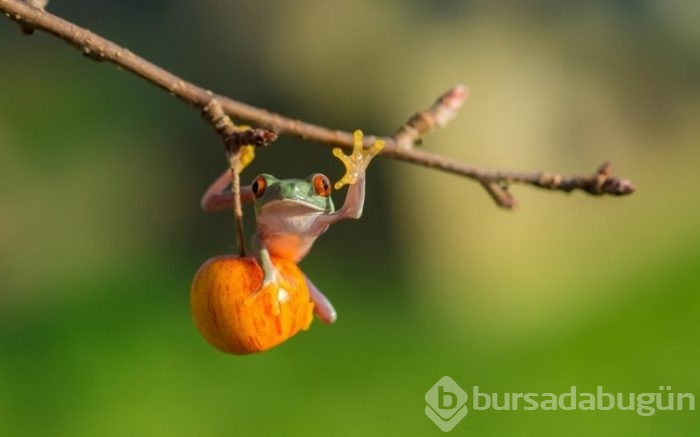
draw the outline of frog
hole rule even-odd
[[[284,300],[288,286],[271,261],[273,257],[283,258],[298,264],[308,254],[317,238],[328,230],[331,225],[347,219],[358,219],[362,216],[365,196],[366,169],[370,162],[384,147],[384,140],[376,139],[371,147],[365,148],[362,131],[358,130],[353,133],[353,149],[351,155],[346,155],[337,147],[332,152],[345,166],[345,175],[332,186],[337,190],[348,184],[348,189],[342,206],[336,210],[331,195],[331,183],[327,176],[317,172],[305,178],[280,179],[265,173],[254,178],[251,184],[241,188],[241,201],[254,203],[255,217],[255,229],[251,243],[256,261],[262,269],[263,277],[259,288],[248,297],[252,301],[267,293],[273,301],[273,313],[279,313],[279,303]],[[203,196],[201,206],[207,212],[229,208],[233,200],[230,172],[226,172],[213,183]],[[337,312],[329,299],[304,275],[316,316],[325,324],[333,324],[337,319]]]

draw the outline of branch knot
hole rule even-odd
[[[223,140],[227,154],[231,155],[236,154],[241,147],[250,145],[258,147],[266,146],[277,139],[277,134],[269,130],[261,128],[254,128],[246,126],[236,126],[225,112],[218,100],[212,99],[202,110],[203,114],[213,126]]]

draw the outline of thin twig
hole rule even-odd
[[[517,204],[517,203],[513,196],[509,193],[507,184],[497,181],[485,181],[481,183],[483,187],[496,204],[505,209],[513,209]]]
[[[240,147],[235,153],[229,155],[229,165],[231,174],[234,212],[236,232],[236,241],[240,258],[246,257],[246,250],[244,226],[243,218],[242,203],[240,195],[241,190],[240,177],[241,170],[242,170],[240,157],[241,157]]]
[[[393,137],[399,147],[406,149],[410,149],[415,145],[421,145],[423,136],[439,127],[445,127],[456,116],[458,111],[469,96],[469,88],[461,84],[452,88],[440,96],[428,109],[416,113],[403,125],[397,130]]]
[[[17,23],[50,33],[66,41],[94,60],[107,61],[141,77],[191,105],[203,109],[213,98],[219,102],[224,112],[230,116],[279,133],[294,136],[333,147],[337,146],[349,149],[354,145],[351,133],[332,129],[289,118],[222,96],[188,82],[164,69],[134,54],[130,51],[96,34],[48,12],[31,6],[19,0],[0,0],[0,10]],[[627,195],[635,191],[631,181],[613,176],[608,165],[605,172],[598,171],[591,177],[564,177],[555,174],[535,172],[515,172],[493,171],[453,160],[437,154],[414,148],[400,146],[394,136],[384,138],[385,146],[380,155],[388,158],[407,162],[460,175],[477,181],[488,190],[498,205],[509,209],[515,204],[501,195],[494,196],[496,184],[504,191],[507,186],[515,183],[526,184],[540,188],[566,192],[581,190],[593,195]],[[377,138],[369,135],[365,137],[365,145],[370,146]]]
[[[230,119],[223,111],[217,100],[213,99],[204,107],[202,112],[205,117],[212,125],[223,140],[231,174],[233,197],[233,209],[235,221],[236,235],[236,243],[241,257],[246,257],[245,237],[243,219],[242,204],[240,196],[240,175],[241,167],[240,163],[241,151],[241,147],[236,141],[236,127]]]

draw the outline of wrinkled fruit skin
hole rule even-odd
[[[196,274],[191,287],[191,310],[196,325],[202,335],[211,345],[224,352],[236,354],[249,354],[267,350],[283,342],[294,335],[300,330],[307,330],[312,320],[313,303],[309,300],[309,293],[303,273],[293,262],[279,258],[273,258],[273,263],[289,286],[287,290],[288,300],[280,299],[280,314],[274,314],[270,293],[263,290],[252,299],[248,299],[261,285],[263,273],[253,257],[242,258],[232,255],[224,255],[209,259],[200,268]]]

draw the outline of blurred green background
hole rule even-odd
[[[0,20],[0,435],[438,435],[442,432],[424,415],[424,393],[447,374],[465,388],[494,393],[592,391],[601,384],[609,393],[657,392],[660,385],[700,396],[700,205],[696,191],[700,158],[700,6],[693,0],[523,2],[453,1],[321,1],[87,2],[56,0],[49,9],[106,36],[195,83],[260,107],[330,127],[386,135],[456,82],[471,85],[472,96],[451,126],[426,138],[425,148],[487,167],[589,173],[604,160],[612,160],[618,174],[633,180],[639,191],[629,198],[593,198],[579,193],[570,196],[514,187],[520,206],[514,213],[498,210],[478,185],[460,178],[401,163],[378,159],[370,168],[364,218],[334,226],[317,244],[301,267],[334,302],[340,314],[336,326],[315,325],[276,349],[253,357],[227,356],[208,346],[195,330],[189,312],[189,283],[198,266],[209,257],[234,250],[231,214],[206,215],[198,209],[200,195],[225,166],[218,138],[195,112],[160,90],[109,65],[92,62],[58,40],[41,33],[25,38],[9,20]],[[472,411],[452,432],[459,435],[698,435],[698,411],[660,411],[648,418],[631,411],[487,411]],[[343,170],[327,148],[284,137],[260,154],[244,179],[263,171],[287,178],[322,171],[337,179]]]

